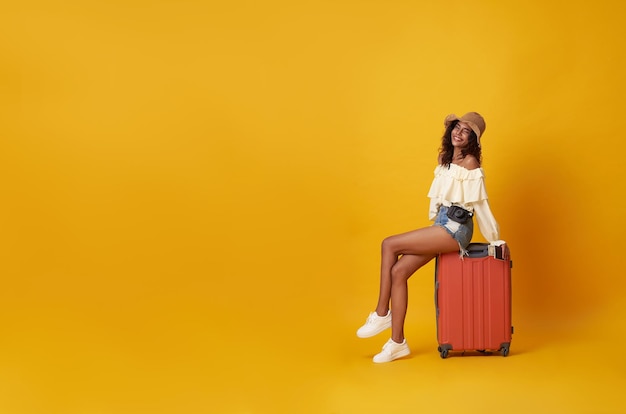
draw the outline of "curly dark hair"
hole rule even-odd
[[[452,131],[459,121],[454,121],[447,127],[442,139],[442,143],[440,149],[439,148],[440,161],[442,165],[447,166],[452,163],[454,148],[452,144],[452,139],[451,135]],[[462,156],[473,155],[480,165],[482,161],[481,147],[479,146],[477,137],[474,131],[471,131],[468,141],[468,146],[462,150]]]

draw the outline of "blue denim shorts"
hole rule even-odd
[[[462,252],[464,252],[472,239],[473,233],[473,219],[470,218],[466,223],[461,224],[449,219],[447,215],[448,207],[441,205],[436,216],[434,225],[439,226],[445,229],[458,243]]]

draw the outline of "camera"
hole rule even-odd
[[[464,211],[459,210],[455,210],[453,214],[455,218],[460,219],[465,219],[466,217],[466,215]]]
[[[447,214],[448,218],[454,221],[462,224],[472,217],[472,213],[458,206],[454,205],[449,207]]]

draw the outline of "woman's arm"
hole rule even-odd
[[[505,243],[505,241],[499,239],[499,227],[492,213],[487,199],[483,199],[472,204],[479,228],[482,234],[492,245],[499,246]]]

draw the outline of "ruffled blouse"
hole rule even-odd
[[[438,210],[440,206],[458,205],[473,213],[477,220],[481,233],[490,243],[498,245],[504,242],[499,239],[499,227],[489,207],[488,197],[484,181],[484,173],[481,167],[470,170],[455,164],[451,164],[447,166],[439,165],[435,168],[434,175],[435,176],[427,196],[430,198],[429,216],[430,220],[435,220]]]

